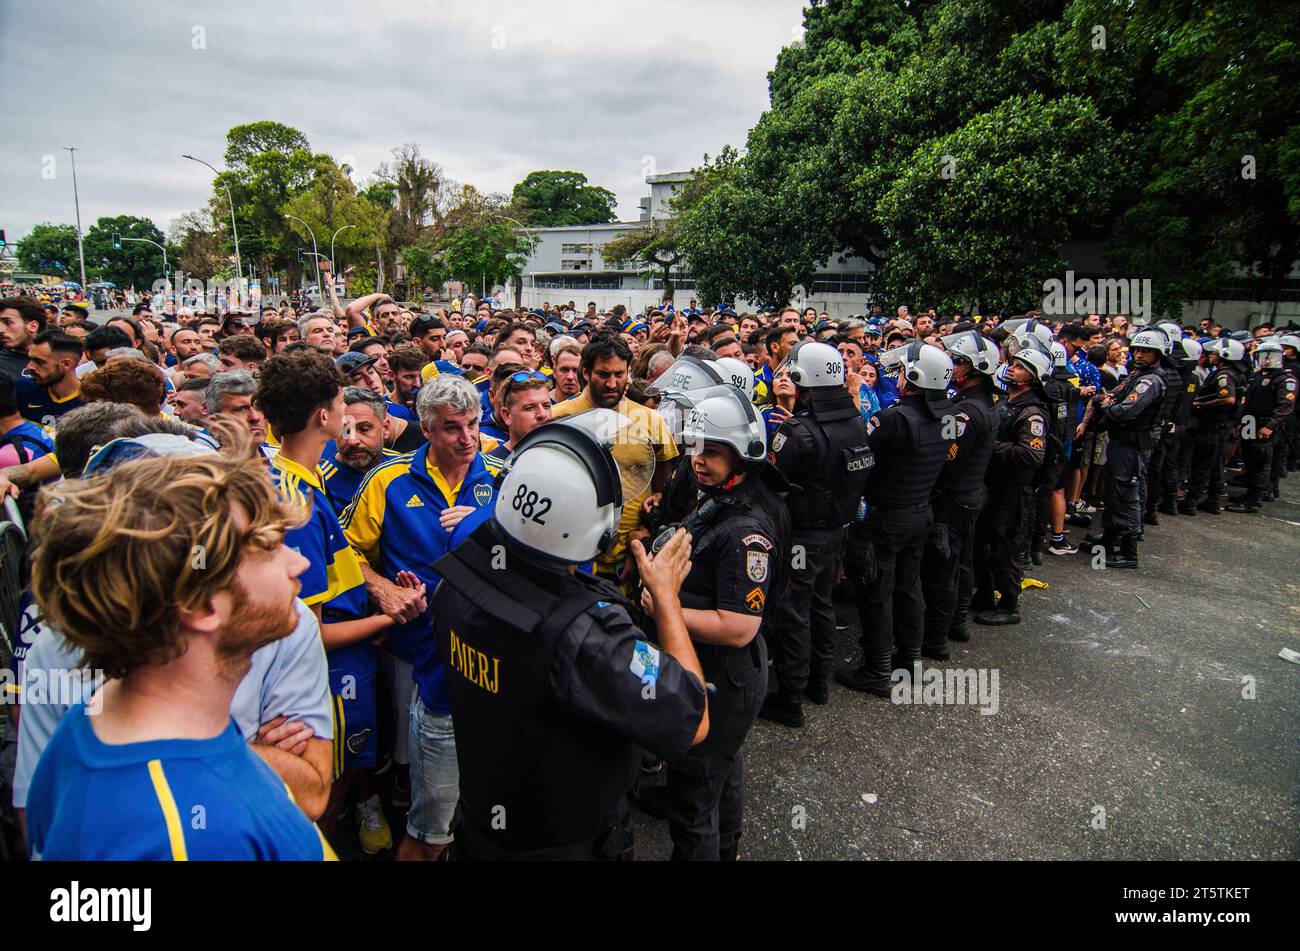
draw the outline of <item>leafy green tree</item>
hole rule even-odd
[[[102,278],[123,287],[130,286],[145,290],[164,277],[163,252],[153,244],[136,241],[121,241],[121,248],[114,247],[114,234],[127,238],[143,239],[163,245],[166,238],[150,219],[127,215],[101,218],[85,232],[83,246],[89,272],[93,260],[95,270]]]
[[[351,181],[338,167],[321,167],[313,183],[285,204],[281,213],[303,219],[316,235],[319,253],[329,255],[331,238],[337,233],[334,245],[336,255],[340,250],[354,254],[370,254],[377,244],[382,247],[387,239],[389,214],[369,199],[357,193]],[[307,229],[298,223],[289,219],[288,226],[301,240],[310,244]]]
[[[227,134],[226,170],[217,176],[210,208],[214,218],[228,234],[230,225],[225,186],[230,186],[235,205],[241,254],[258,262],[258,270],[264,273],[275,273],[297,265],[296,250],[301,243],[282,213],[286,204],[312,184],[318,174],[337,168],[327,155],[313,153],[305,136],[300,131],[276,122],[262,121],[233,127]]]
[[[533,171],[513,187],[512,203],[519,212],[519,216],[526,224],[545,227],[584,225],[605,223],[615,220],[614,210],[617,200],[615,195],[607,189],[589,184],[585,174],[571,171]]]
[[[178,251],[171,265],[188,276],[207,281],[233,268],[226,250],[226,236],[221,233],[209,212],[205,209],[198,211],[185,213],[172,222],[169,231],[176,243]]]
[[[1100,241],[1114,275],[1152,278],[1156,307],[1176,311],[1181,301],[1208,294],[1239,268],[1274,290],[1294,266],[1300,244],[1300,129],[1295,91],[1300,88],[1300,7],[1271,8],[1241,0],[1206,2],[1079,0],[814,0],[806,10],[804,40],[782,51],[769,78],[771,106],[751,129],[745,153],[683,217],[688,266],[704,299],[737,296],[777,303],[812,280],[831,258],[849,251],[872,262],[875,292],[910,304],[1019,309],[1041,303],[1041,282],[1062,269],[1061,246],[1072,241]]]
[[[399,260],[410,275],[413,291],[417,293],[425,288],[432,288],[436,292],[450,277],[450,270],[445,260],[446,252],[437,250],[421,245],[412,245],[402,250],[399,255]]]
[[[74,225],[44,223],[35,225],[30,232],[17,243],[15,251],[21,271],[65,278],[72,278],[79,273],[77,231]]]

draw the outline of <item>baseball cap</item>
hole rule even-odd
[[[337,369],[345,375],[349,376],[376,363],[378,357],[356,352],[348,352],[337,357],[334,362]]]
[[[174,455],[188,456],[217,453],[209,446],[179,435],[168,433],[150,433],[139,436],[116,438],[93,451],[83,470],[83,476],[87,477],[107,471],[122,463],[141,458],[152,458]]]

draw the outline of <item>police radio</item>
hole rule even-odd
[[[681,522],[669,525],[662,529],[650,546],[650,554],[657,555],[670,540],[678,528],[683,528],[694,538],[698,538],[700,533],[712,525],[723,508],[732,504],[735,498],[728,495],[714,495],[708,497]]]

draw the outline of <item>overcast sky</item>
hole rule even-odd
[[[393,147],[412,140],[454,180],[505,193],[531,169],[576,169],[617,194],[619,218],[636,219],[645,175],[689,168],[729,143],[740,147],[767,102],[766,75],[781,48],[801,35],[802,0],[601,0],[375,0],[349,4],[292,0],[117,0],[98,4],[68,0],[0,0],[0,225],[14,242],[39,221],[74,222],[73,190],[66,146],[76,146],[82,225],[109,214],[146,215],[164,230],[178,214],[201,207],[210,193],[211,172],[179,156],[188,152],[221,168],[226,132],[233,125],[260,120],[282,121],[303,131],[314,149],[354,165],[354,181],[368,177]]]

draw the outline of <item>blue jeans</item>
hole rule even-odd
[[[457,805],[459,776],[452,716],[438,714],[427,709],[416,691],[412,694],[410,709],[410,752],[411,804],[407,820],[407,832],[413,838],[428,845],[442,845],[452,841],[450,826]]]

